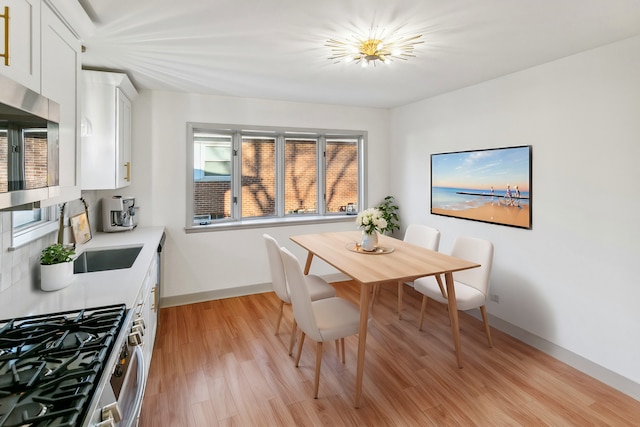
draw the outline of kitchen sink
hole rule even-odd
[[[118,248],[100,249],[88,250],[80,254],[74,261],[74,274],[130,268],[133,265],[143,246],[135,246]]]

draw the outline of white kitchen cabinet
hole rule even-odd
[[[10,19],[1,19],[0,42],[0,53],[8,54],[8,64],[4,57],[0,57],[0,73],[36,92],[40,93],[40,40],[41,0],[0,0],[0,14],[5,14],[6,9]],[[8,41],[5,37],[5,30],[8,26]]]
[[[42,23],[41,28],[42,39],[41,50],[41,91],[42,95],[60,104],[59,143],[59,194],[43,203],[44,206],[80,198],[79,155],[78,149],[79,145],[78,137],[79,123],[79,95],[78,84],[81,67],[81,43],[61,20],[54,13],[48,6],[43,5],[41,12]]]
[[[137,95],[137,91],[130,81],[126,74],[122,73],[82,70],[82,98],[81,130],[82,156],[81,164],[82,176],[82,188],[88,190],[124,188],[130,184],[132,173],[131,150],[131,103]]]
[[[3,208],[20,206],[24,209],[36,207],[44,207],[80,198],[79,163],[79,112],[78,107],[79,99],[78,84],[81,62],[81,46],[80,41],[62,18],[50,7],[50,3],[37,0],[10,0],[8,26],[10,51],[10,67],[0,65],[0,71],[4,74],[6,86],[19,86],[20,91],[24,90],[23,86],[55,103],[57,111],[56,118],[58,122],[57,137],[48,141],[49,157],[47,161],[48,176],[46,188],[37,188],[37,193],[30,193],[20,200],[20,192],[7,194],[10,198],[8,203],[2,203]],[[0,25],[7,24],[7,20],[0,20]],[[0,2],[0,13],[4,12],[4,8]]]
[[[157,329],[158,303],[159,298],[158,291],[158,280],[157,257],[154,257],[149,268],[143,285],[141,291],[140,301],[144,301],[138,316],[143,319],[144,323],[143,355],[144,359],[146,372],[145,377],[147,376],[150,366]]]

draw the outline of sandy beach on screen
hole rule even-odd
[[[493,222],[527,228],[530,227],[530,209],[529,205],[524,205],[520,207],[499,205],[498,204],[486,203],[484,206],[462,210],[450,210],[435,208],[432,209],[432,213],[469,219],[484,221]]]

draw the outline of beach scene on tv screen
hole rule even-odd
[[[431,213],[435,214],[526,228],[531,226],[531,216],[530,171],[531,163],[529,146],[434,154],[431,157]]]

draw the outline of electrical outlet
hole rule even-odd
[[[496,294],[490,294],[490,300],[496,303],[499,303],[499,296]]]

